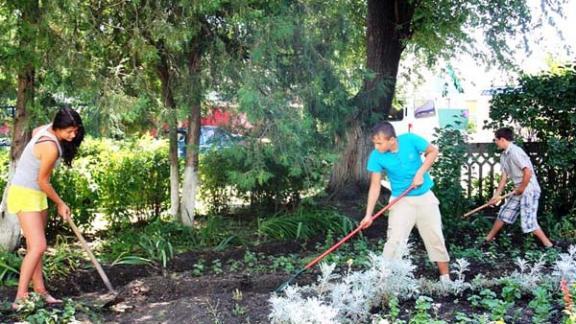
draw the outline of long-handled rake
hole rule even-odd
[[[282,291],[293,281],[300,275],[305,271],[311,268],[324,258],[326,256],[331,253],[363,229],[360,224],[356,229],[351,232],[338,242],[324,252],[306,265],[306,266],[295,273],[285,282],[276,288],[275,292],[278,293]],[[397,197],[391,201],[383,208],[377,213],[372,216],[371,219],[373,221],[380,216],[386,211],[388,210],[411,191],[415,188],[415,186],[411,186],[401,194]]]
[[[490,203],[488,202],[468,212],[461,217],[465,218],[491,205],[490,204]],[[511,196],[514,192],[515,191],[512,191],[503,196],[501,196],[499,197],[499,201],[500,201]]]

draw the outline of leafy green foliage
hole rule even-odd
[[[527,33],[530,29],[531,17],[529,7],[525,1],[511,1],[499,3],[488,3],[478,0],[457,3],[446,1],[423,1],[414,6],[414,12],[410,22],[412,32],[410,39],[402,39],[407,43],[410,50],[421,56],[429,63],[437,62],[438,58],[450,57],[456,49],[462,49],[467,52],[475,53],[477,58],[490,59],[494,62],[498,62],[502,64],[513,64],[510,53],[514,50],[510,45],[509,36],[519,32]],[[470,30],[482,30],[484,36],[483,40],[491,52],[486,51],[478,46],[469,33]]]
[[[209,203],[211,211],[218,213],[229,209],[229,204],[234,198],[241,199],[248,199],[253,207],[257,207],[276,210],[286,205],[298,205],[303,193],[320,189],[319,187],[327,173],[326,163],[315,151],[301,152],[304,156],[291,157],[285,153],[279,151],[275,144],[254,144],[238,146],[216,151],[212,151],[203,156],[200,165],[200,176],[203,184],[200,190],[201,196]],[[299,163],[294,163],[294,158],[298,159]]]
[[[168,201],[169,173],[166,146],[164,141],[159,141],[144,137],[140,139],[121,142],[103,139],[88,139],[81,148],[81,155],[74,163],[72,168],[56,168],[51,180],[54,187],[64,201],[70,206],[75,222],[80,226],[86,228],[90,227],[98,212],[103,212],[111,225],[116,227],[136,221],[141,221],[159,217]],[[59,217],[50,217],[47,234],[52,235],[67,227]],[[56,215],[55,206],[51,206],[50,215]]]
[[[235,183],[243,182],[254,187],[273,185],[292,188],[273,196],[267,191],[257,192],[252,198],[276,209],[287,199],[292,203],[298,203],[296,194],[302,186],[307,190],[326,185],[322,176],[329,172],[335,158],[334,147],[341,143],[347,118],[353,118],[356,108],[353,102],[354,96],[362,86],[364,55],[363,51],[364,33],[362,25],[366,10],[365,3],[358,1],[341,1],[336,4],[314,0],[306,0],[294,2],[268,2],[265,9],[251,16],[246,16],[242,22],[247,26],[247,57],[229,62],[236,65],[237,77],[224,79],[221,85],[226,95],[237,100],[239,110],[245,114],[252,125],[249,135],[246,164],[249,169],[231,174]]]
[[[7,150],[0,149],[0,188],[6,188],[7,183],[8,179],[7,179],[10,161],[9,151]]]
[[[272,268],[273,269],[277,271],[277,270],[281,270],[288,274],[291,273],[295,271],[295,265],[297,264],[297,260],[299,260],[299,256],[280,256],[273,259]]]
[[[394,323],[396,321],[400,314],[399,301],[398,297],[394,296],[391,296],[388,301],[388,306],[390,318]]]
[[[120,265],[150,265],[153,263],[152,260],[140,256],[134,255],[129,255],[128,252],[121,252],[116,259],[111,262],[110,264],[111,266]]]
[[[198,238],[198,243],[200,246],[215,247],[215,250],[223,250],[230,244],[238,240],[238,232],[234,232],[230,225],[230,221],[222,217],[214,215],[208,215],[205,220],[201,223],[200,227],[196,233]]]
[[[71,273],[80,268],[82,262],[85,258],[82,249],[78,246],[74,246],[66,241],[62,236],[58,236],[55,245],[51,248],[49,248],[45,255],[43,265],[43,271],[45,278],[49,280],[53,278],[65,278]]]
[[[513,280],[505,280],[504,283],[501,294],[504,301],[508,302],[512,302],[512,303],[521,298],[522,294],[520,285],[517,281]]]
[[[549,291],[544,287],[538,287],[533,291],[534,297],[529,303],[528,307],[533,310],[534,314],[532,319],[534,323],[547,323],[551,315],[552,315],[557,311],[553,310],[551,299],[551,295]]]
[[[443,216],[451,218],[461,216],[469,206],[465,198],[461,182],[461,172],[466,167],[467,157],[467,145],[464,134],[448,125],[448,127],[436,130],[434,145],[438,146],[440,152],[440,156],[431,170],[431,175],[434,177],[435,185],[433,189],[435,194],[442,203],[441,208]]]
[[[174,252],[182,251],[191,249],[198,241],[197,237],[191,229],[179,223],[171,221],[165,221],[159,218],[151,222],[146,224],[141,223],[130,226],[124,227],[116,232],[109,232],[109,236],[103,243],[100,248],[103,258],[111,262],[118,264],[137,264],[148,263],[153,261],[162,264],[173,256]]]
[[[11,315],[10,322],[24,322],[34,324],[78,323],[80,321],[99,322],[103,320],[97,312],[84,304],[67,299],[64,300],[62,307],[48,307],[41,296],[32,292],[28,297],[20,302],[21,307],[18,312]],[[10,303],[6,305],[10,308]]]
[[[98,206],[99,201],[98,186],[94,178],[93,173],[99,167],[89,158],[81,158],[75,161],[72,168],[60,167],[55,169],[51,178],[51,182],[55,190],[71,209],[75,223],[82,227],[86,227],[93,222]],[[61,231],[62,226],[66,226],[57,214],[56,206],[51,203],[49,213],[54,217],[50,217],[47,228],[47,233],[51,236],[56,232]]]
[[[150,139],[144,139],[128,144],[127,148],[111,155],[106,160],[102,159],[102,164],[108,167],[99,169],[105,171],[97,175],[101,195],[102,207],[112,223],[125,223],[130,221],[128,215],[134,216],[141,220],[158,217],[167,203],[169,182],[169,170],[167,154],[165,143],[154,141]]]
[[[542,160],[536,172],[543,191],[541,200],[545,206],[545,212],[550,210],[551,214],[543,213],[547,216],[555,215],[555,219],[550,219],[551,226],[562,219],[564,215],[573,214],[576,207],[574,203],[576,196],[571,184],[576,181],[576,134],[574,130],[576,126],[576,66],[571,65],[556,67],[546,73],[531,76],[527,75],[520,78],[517,87],[504,89],[493,97],[491,104],[490,118],[495,121],[489,126],[496,127],[507,125],[513,122],[528,130],[528,134],[522,134],[532,140],[539,141],[544,144],[543,149],[539,155]]]
[[[16,286],[18,281],[19,271],[22,261],[23,257],[13,252],[7,252],[0,249],[0,284],[8,286]]]
[[[434,180],[435,184],[433,190],[435,194],[440,202],[440,208],[443,219],[443,223],[447,224],[445,232],[447,238],[461,235],[461,233],[466,233],[473,234],[478,228],[467,220],[462,220],[461,216],[471,207],[471,202],[466,198],[461,179],[462,175],[462,170],[466,168],[467,156],[467,146],[465,135],[460,131],[449,127],[440,129],[436,129],[435,139],[433,142],[439,149],[440,155],[430,172]]]
[[[433,308],[432,303],[433,299],[429,297],[425,296],[419,296],[416,302],[415,308],[416,312],[411,318],[409,322],[411,324],[416,324],[433,323],[437,324],[444,323],[443,321],[438,321],[433,319],[429,312]]]
[[[149,260],[151,260],[164,269],[167,267],[168,261],[172,259],[174,255],[174,251],[171,243],[162,236],[152,236],[152,237],[144,235],[140,237],[139,246]]]
[[[284,213],[277,216],[266,218],[260,221],[258,227],[258,233],[265,236],[277,239],[290,239],[309,238],[329,231],[339,235],[349,232],[353,229],[353,222],[347,217],[340,214],[333,210],[315,209],[303,206],[294,212]]]
[[[487,288],[480,291],[480,296],[474,295],[469,298],[473,306],[482,306],[487,310],[491,312],[491,319],[494,321],[503,321],[508,310],[514,303],[507,302],[497,298],[497,294],[493,291]]]
[[[45,254],[43,264],[43,275],[48,280],[55,278],[64,278],[79,268],[85,258],[81,249],[68,243],[62,236],[58,236],[55,245],[49,248]],[[16,253],[0,251],[0,284],[11,286],[16,285],[19,272],[23,257]]]

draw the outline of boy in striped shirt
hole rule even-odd
[[[497,234],[505,224],[514,224],[519,214],[521,219],[521,225],[523,233],[533,233],[541,242],[547,248],[554,246],[540,227],[537,221],[537,214],[540,194],[541,190],[536,177],[533,166],[529,157],[523,149],[513,143],[513,129],[504,127],[495,131],[495,137],[493,141],[499,149],[503,151],[500,160],[502,171],[502,176],[497,189],[489,202],[493,205],[498,202],[506,184],[508,179],[511,179],[515,187],[514,195],[510,197],[501,208],[491,230],[486,236],[484,244],[491,243]]]

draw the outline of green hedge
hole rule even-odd
[[[494,128],[515,124],[520,126],[533,136],[532,141],[540,142],[544,144],[541,155],[543,164],[537,165],[538,180],[542,188],[540,203],[544,210],[543,217],[539,217],[541,225],[548,223],[553,226],[576,215],[576,193],[574,186],[576,177],[576,65],[570,65],[554,67],[547,72],[536,75],[524,75],[519,78],[517,87],[504,89],[491,99],[490,118],[494,121],[490,126]]]
[[[279,210],[288,205],[293,207],[298,206],[304,194],[323,190],[328,174],[331,170],[326,154],[318,153],[311,148],[300,156],[289,156],[278,152],[281,151],[272,144],[245,144],[215,151],[209,151],[201,156],[199,169],[201,181],[200,196],[208,205],[212,212],[221,213],[227,210],[231,201],[238,199],[250,202],[251,207],[266,210]]]
[[[118,225],[139,220],[146,220],[156,217],[166,208],[169,201],[169,174],[168,147],[165,141],[145,137],[129,141],[116,141],[109,139],[87,139],[82,145],[79,157],[74,160],[72,169],[62,165],[54,170],[51,181],[55,189],[72,210],[76,223],[85,228],[90,227],[97,213],[103,213],[111,225]],[[8,151],[1,151],[0,156],[0,171],[2,175],[0,185],[4,188],[7,180],[8,160]],[[53,235],[63,225],[58,217],[51,217],[47,232]],[[49,215],[56,215],[55,206],[51,205]]]

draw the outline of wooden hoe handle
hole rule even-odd
[[[461,217],[465,218],[491,205],[488,203],[486,203],[468,212]],[[504,199],[512,195],[514,192],[512,191],[503,196],[500,196],[499,199],[500,200]]]
[[[88,255],[90,259],[103,281],[110,293],[116,293],[103,269],[91,251],[91,250],[86,241],[77,227],[73,221],[71,217],[66,220],[79,240],[83,248]]]

